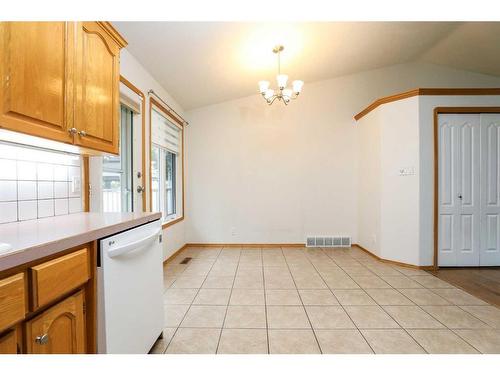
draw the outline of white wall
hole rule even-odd
[[[178,113],[183,117],[183,110],[173,97],[170,96],[138,61],[135,57],[130,54],[126,49],[122,49],[120,56],[120,71],[123,76],[143,92],[146,97],[146,134],[147,138],[146,145],[149,145],[149,101],[148,92],[151,88]],[[165,229],[163,234],[164,252],[164,259],[168,258],[171,254],[180,248],[186,243],[185,238],[185,221],[181,221]],[[149,203],[149,168],[146,169],[147,176],[146,180],[148,185],[146,187],[148,205]],[[149,166],[149,155],[147,150],[146,155],[147,159],[146,166]],[[142,157],[142,155],[136,155],[136,157]]]
[[[377,98],[419,87],[487,87],[498,86],[500,79],[478,74],[427,64],[415,64],[399,65],[315,83],[306,83],[302,96],[286,108],[277,102],[269,108],[258,94],[186,112],[190,124],[187,128],[187,181],[186,242],[207,243],[303,243],[307,234],[352,234],[354,242],[358,242],[358,197],[357,193],[358,135],[353,116]],[[361,205],[359,215],[364,215]]]
[[[419,258],[419,136],[418,96],[380,106],[362,118],[358,123],[358,147],[360,156],[358,170],[359,181],[358,186],[359,203],[358,210],[358,243],[382,258],[412,264],[418,264]],[[402,168],[414,171],[414,174],[401,176],[399,172]]]

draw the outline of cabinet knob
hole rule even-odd
[[[72,128],[67,131],[71,134],[76,134],[78,132],[76,128],[72,127],[74,128]]]
[[[48,343],[49,339],[49,338],[48,334],[44,334],[40,335],[35,338],[35,342],[40,345],[44,345]]]
[[[83,130],[82,130],[77,133],[81,136],[82,136],[82,137],[87,135],[87,133]]]

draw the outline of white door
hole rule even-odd
[[[481,124],[481,166],[482,170],[481,177],[481,240],[480,265],[489,266],[495,266],[500,265],[500,185],[499,181],[500,155],[499,149],[500,135],[500,114],[481,114],[480,122]]]
[[[438,255],[438,266],[476,266],[480,264],[480,148],[480,114],[445,114],[439,116],[439,169],[439,180]]]
[[[439,182],[438,201],[439,205],[438,228],[438,266],[500,266],[500,159],[500,114],[439,114],[439,129],[438,133],[439,145]]]

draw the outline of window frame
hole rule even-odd
[[[181,196],[181,213],[170,220],[167,218],[162,218],[162,227],[163,229],[171,226],[183,220],[185,216],[185,165],[184,160],[185,156],[184,149],[184,123],[176,117],[161,103],[152,97],[149,97],[149,173],[149,210],[152,211],[152,194],[153,196],[152,187],[152,152],[153,148],[152,133],[152,119],[153,109],[160,113],[175,125],[178,126],[181,134],[181,151],[178,156],[180,156],[180,161],[179,159],[181,169],[180,174],[181,187],[180,191],[176,191],[176,197],[180,192]],[[175,179],[177,180],[178,174]]]

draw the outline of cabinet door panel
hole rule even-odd
[[[18,335],[17,328],[14,328],[4,333],[0,334],[0,354],[18,354],[20,351],[20,343],[18,340]]]
[[[71,143],[73,139],[67,130],[71,125],[73,108],[67,109],[67,103],[72,104],[71,81],[74,45],[74,24],[63,22],[3,22],[0,26],[0,66],[2,81],[2,85],[0,89],[0,126],[8,129],[55,140]]]
[[[119,106],[119,47],[107,34],[97,22],[80,22],[78,28],[77,77],[77,97],[75,126],[77,130],[86,132],[76,136],[74,143],[87,147],[108,152],[118,153],[118,142],[119,130],[118,126]]]
[[[26,336],[27,352],[33,354],[78,354],[85,353],[85,332],[84,309],[83,305],[84,301],[84,295],[82,290],[74,295],[67,298],[58,304],[43,312],[39,315],[26,323]]]

